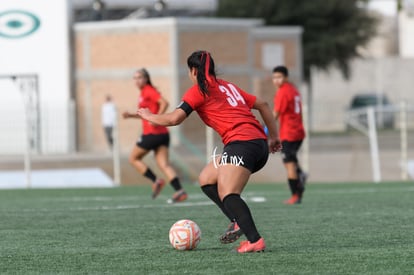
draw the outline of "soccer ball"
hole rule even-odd
[[[196,248],[200,241],[201,237],[201,231],[198,225],[193,221],[187,219],[183,219],[178,221],[171,226],[169,233],[169,239],[171,244],[175,249],[180,250],[192,250]]]

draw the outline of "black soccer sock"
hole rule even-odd
[[[178,178],[179,177],[177,177],[173,178],[170,182],[171,186],[173,187],[175,191],[177,191],[181,189],[182,189],[181,183],[180,182]]]
[[[201,187],[202,191],[216,204],[229,219],[230,221],[234,221],[235,218],[234,215],[230,214],[230,212],[226,210],[223,203],[220,199],[218,193],[217,184],[208,184],[210,185],[205,185]]]
[[[252,243],[258,241],[261,237],[257,230],[250,211],[248,206],[240,196],[239,194],[229,194],[223,199],[223,203],[225,207],[225,209],[231,213],[234,213],[237,222],[242,231],[246,236],[248,240]]]
[[[300,173],[301,175],[303,172],[303,171],[297,162],[297,166],[296,170],[298,177]]]
[[[289,186],[291,191],[292,195],[297,193],[298,191],[299,179],[288,179]]]
[[[149,179],[153,182],[157,181],[156,180],[156,176],[155,175],[150,168],[147,168],[147,169],[144,174],[145,177]]]

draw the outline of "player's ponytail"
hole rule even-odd
[[[216,81],[217,83],[216,77],[214,61],[209,52],[205,51],[195,51],[188,57],[187,62],[188,68],[191,69],[193,68],[197,69],[197,81],[200,91],[205,95],[209,94],[208,88],[216,86]]]

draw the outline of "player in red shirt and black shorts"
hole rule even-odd
[[[203,191],[222,211],[230,221],[230,227],[220,239],[221,243],[231,243],[237,240],[240,235],[244,234],[248,240],[241,242],[236,251],[240,253],[264,251],[265,247],[265,242],[258,232],[248,206],[240,196],[251,174],[261,169],[267,161],[269,152],[276,152],[280,147],[276,125],[268,103],[242,90],[234,84],[221,79],[216,78],[213,59],[208,51],[197,51],[188,56],[187,63],[189,70],[189,77],[194,84],[183,96],[181,104],[172,113],[160,114],[154,114],[150,110],[142,108],[137,112],[141,117],[158,125],[174,126],[181,123],[195,110],[206,125],[212,128],[221,136],[224,147],[221,155],[213,155],[212,160],[202,171],[199,176],[199,183]],[[269,130],[269,134],[267,138],[261,125],[250,109],[257,109],[261,115]]]
[[[273,69],[272,81],[277,89],[274,99],[274,117],[279,123],[279,129],[280,139],[282,143],[282,150],[283,160],[287,173],[289,186],[292,194],[291,198],[285,201],[286,204],[296,204],[301,203],[306,179],[306,173],[303,172],[298,162],[297,153],[305,137],[305,133],[302,118],[302,110],[301,97],[295,86],[288,81],[288,69],[284,66],[278,66]]]
[[[154,151],[156,161],[159,167],[170,181],[171,185],[175,191],[174,196],[168,201],[173,203],[183,201],[187,199],[187,195],[182,186],[175,170],[169,163],[169,157],[168,150],[170,139],[168,129],[164,126],[155,125],[146,120],[142,120],[143,133],[140,139],[130,154],[129,161],[139,172],[153,182],[152,186],[153,192],[152,196],[154,199],[158,196],[165,184],[164,179],[158,179],[152,171],[141,159],[150,151]],[[161,94],[156,90],[152,84],[149,73],[145,68],[136,71],[133,77],[136,85],[140,92],[138,108],[147,108],[154,113],[164,113],[169,105],[167,100],[163,98]],[[126,119],[129,118],[140,118],[137,114],[133,114],[125,111],[122,116]]]

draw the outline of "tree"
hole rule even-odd
[[[304,30],[303,38],[304,71],[305,79],[309,82],[310,70],[312,66],[325,70],[332,65],[339,67],[345,77],[348,77],[350,73],[349,66],[349,61],[358,56],[357,48],[366,44],[375,34],[377,20],[374,16],[370,15],[364,7],[368,0],[219,0],[219,4],[217,12],[217,17],[264,18],[266,25],[291,25],[302,26]]]

